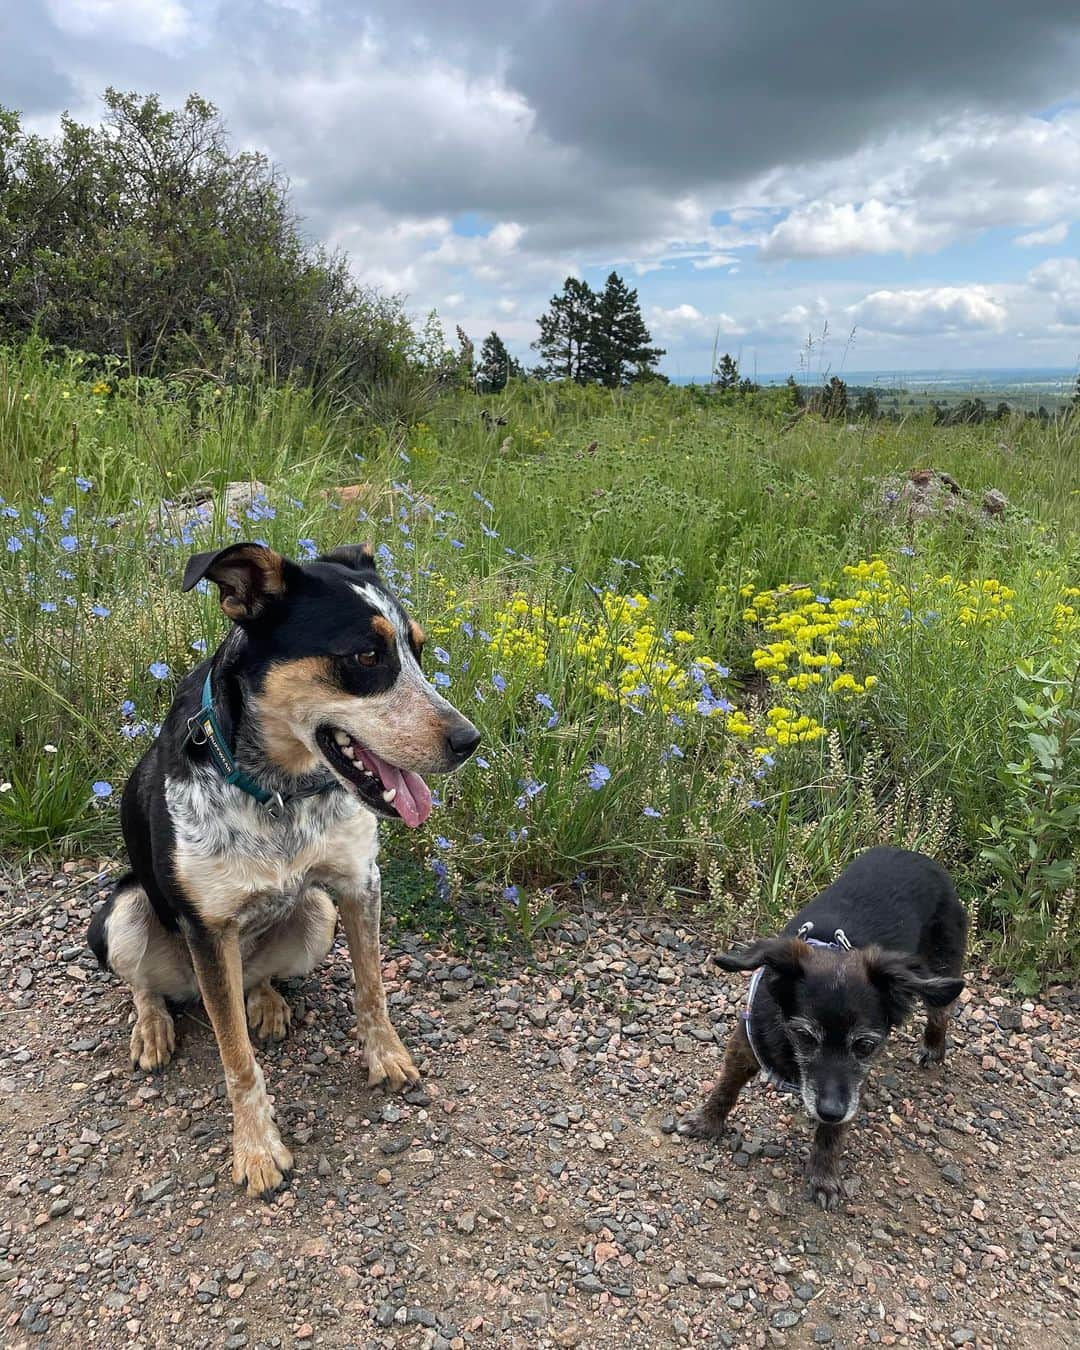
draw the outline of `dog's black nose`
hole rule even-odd
[[[455,759],[459,762],[464,762],[477,748],[481,740],[481,735],[475,726],[463,718],[461,724],[453,727],[448,733],[446,738],[448,747]]]
[[[819,1098],[816,1104],[816,1112],[821,1121],[827,1123],[837,1123],[843,1120],[847,1112],[847,1104],[835,1098]]]

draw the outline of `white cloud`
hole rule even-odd
[[[49,15],[58,28],[77,37],[111,37],[152,47],[167,47],[188,37],[193,30],[192,14],[180,0],[47,0]]]
[[[1030,247],[1053,246],[1064,242],[1067,237],[1069,227],[1067,222],[1063,221],[1041,230],[1036,230],[1017,237],[1013,242],[1019,247]]]
[[[670,307],[654,306],[647,310],[645,316],[652,337],[670,346],[672,350],[702,344],[708,345],[722,336],[739,336],[747,330],[744,324],[727,312],[704,313],[691,303],[683,302]]]
[[[865,253],[881,254],[899,252],[907,254],[934,250],[946,242],[950,231],[944,224],[932,225],[920,220],[916,212],[908,208],[871,199],[858,205],[850,203],[814,202],[795,210],[775,227],[761,246],[760,255],[765,259],[834,257]]]
[[[983,286],[970,286],[901,290],[877,290],[849,308],[848,313],[855,325],[876,332],[906,334],[946,333],[961,330],[1000,330],[1007,320],[1006,305]]]
[[[1053,316],[1057,323],[1067,327],[1080,326],[1080,259],[1073,257],[1052,258],[1034,268],[1028,277],[1029,284],[1037,292],[1045,294],[1051,305]]]

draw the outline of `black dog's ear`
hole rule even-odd
[[[373,545],[369,542],[360,544],[339,546],[320,556],[319,561],[337,563],[359,572],[376,570]]]
[[[760,940],[736,951],[714,955],[715,962],[723,969],[731,971],[746,971],[766,966],[778,974],[792,979],[801,977],[804,972],[804,961],[809,952],[807,945],[797,938],[783,937],[773,937]]]
[[[205,577],[219,587],[221,608],[228,618],[241,623],[255,618],[274,600],[283,596],[287,588],[289,571],[296,566],[267,546],[251,542],[244,542],[193,555],[186,565],[181,588],[186,593]]]
[[[931,1007],[944,1007],[958,998],[966,984],[962,978],[930,974],[917,957],[870,948],[864,954],[867,976],[882,996],[887,1017],[893,1026],[899,1025],[909,1015],[916,999],[921,999]]]

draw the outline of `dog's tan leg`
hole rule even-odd
[[[807,1181],[811,1198],[827,1211],[838,1207],[841,1196],[839,1164],[842,1143],[847,1127],[843,1124],[818,1123],[807,1167]]]
[[[255,985],[247,995],[246,1006],[248,1024],[251,1031],[255,1036],[268,1039],[279,1040],[284,1038],[292,1020],[292,1011],[284,996],[271,985],[268,978]]]
[[[698,1111],[685,1118],[680,1126],[680,1133],[695,1138],[715,1140],[721,1137],[726,1120],[742,1089],[759,1072],[759,1066],[746,1033],[745,1024],[739,1019],[726,1044],[719,1080],[705,1103]]]
[[[192,958],[204,1004],[216,1034],[233,1114],[233,1176],[236,1183],[246,1183],[250,1195],[268,1195],[280,1185],[284,1175],[292,1166],[292,1156],[281,1140],[266,1092],[263,1073],[254,1056],[246,1024],[241,955],[237,926],[232,922],[203,933],[191,943]]]
[[[159,995],[142,990],[134,989],[133,996],[136,1018],[130,1041],[130,1056],[133,1065],[144,1071],[153,1071],[163,1068],[171,1060],[175,1047],[175,1031],[173,1018],[168,1011],[164,999]]]
[[[338,906],[352,961],[355,983],[356,1035],[363,1045],[368,1071],[369,1086],[387,1082],[394,1091],[418,1079],[420,1075],[409,1053],[389,1020],[381,971],[380,946],[381,890],[379,870],[372,862],[360,883],[338,884]]]

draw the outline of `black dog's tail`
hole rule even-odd
[[[102,969],[108,969],[108,940],[107,927],[117,896],[121,890],[135,883],[135,873],[130,871],[118,879],[108,897],[93,915],[87,933],[87,942]]]

